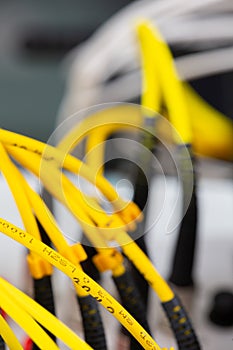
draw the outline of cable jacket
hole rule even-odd
[[[200,350],[201,348],[193,328],[185,310],[180,301],[176,296],[170,302],[161,303],[164,309],[170,322],[172,328],[176,337],[177,343],[179,347],[179,350]]]
[[[51,280],[51,276],[46,276],[40,279],[33,279],[35,296],[34,297],[35,301],[37,302],[43,307],[54,315],[55,315],[55,309],[53,293],[52,285]],[[45,330],[50,337],[55,341],[56,341],[56,337],[51,333],[49,331]],[[38,346],[34,343],[33,346],[33,350],[39,350]]]
[[[107,350],[107,348],[102,320],[97,304],[96,300],[89,295],[81,297],[78,297],[78,301],[82,317],[83,324],[83,328],[86,342],[95,350]]]
[[[193,268],[197,236],[198,212],[197,204],[196,185],[196,175],[194,169],[192,169],[193,177],[193,189],[190,202],[186,212],[182,220],[180,227],[179,234],[176,246],[172,265],[172,269],[171,274],[169,280],[174,284],[180,286],[188,286],[193,285]],[[184,207],[187,203],[185,197],[186,187],[189,186],[189,181],[192,174],[187,174],[187,169],[185,169],[185,159],[181,159],[181,165],[180,163],[182,179],[183,195],[183,199]],[[192,162],[194,167],[194,159],[192,156]]]

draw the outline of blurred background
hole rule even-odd
[[[54,128],[56,116],[64,91],[64,85],[66,77],[62,69],[62,62],[66,54],[73,48],[89,37],[93,31],[118,10],[130,2],[126,0],[110,1],[105,0],[83,1],[70,0],[68,4],[65,0],[49,1],[24,0],[20,1],[14,0],[5,1],[1,0],[0,5],[0,94],[1,98],[0,109],[0,115],[1,125],[5,128],[38,138],[44,141],[47,140]]]
[[[23,0],[19,2],[15,0],[1,1],[0,6],[0,115],[1,125],[5,128],[23,133],[45,141],[54,129],[55,121],[64,91],[67,76],[64,69],[63,60],[67,53],[89,37],[102,23],[108,19],[117,11],[133,1],[121,0],[115,1],[99,0],[93,1],[89,0],[83,1],[70,0],[68,4],[65,0],[49,1]],[[231,118],[233,117],[233,102],[232,98],[233,78],[232,69],[199,79],[192,79],[191,83],[204,98],[214,106]],[[173,43],[171,47],[175,57],[198,51],[195,43],[190,45],[183,45]],[[232,45],[233,38],[228,38],[218,43],[217,46],[224,47]],[[215,11],[224,11],[224,5]]]

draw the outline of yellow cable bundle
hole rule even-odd
[[[58,349],[58,347],[37,323],[37,322],[61,340],[72,349],[80,349],[87,350],[93,349],[82,340],[71,330],[53,315],[37,303],[32,299],[0,277],[0,297],[2,306],[9,316],[13,318],[27,333],[40,349]],[[16,350],[12,346],[11,349]]]
[[[127,255],[145,275],[145,277],[149,283],[152,283],[152,287],[162,300],[160,301],[169,301],[174,295],[171,289],[158,273],[150,261],[131,239],[122,229],[123,223],[122,223],[121,227],[111,227],[100,229],[95,226],[96,217],[101,210],[101,208],[95,212],[91,211],[87,212],[88,208],[82,212],[81,210],[82,206],[77,209],[77,202],[73,203],[71,196],[68,199],[68,195],[63,193],[63,198],[66,196],[67,200],[69,203],[68,207],[78,220],[82,226],[84,231],[93,243],[95,247],[99,248],[108,247],[108,244],[105,239],[109,239],[108,233],[110,235],[110,239],[116,241],[121,246],[123,246],[123,250],[127,251]],[[19,153],[24,153],[24,151],[13,148],[12,153],[16,158],[22,162],[22,164],[28,168],[36,174],[38,170],[39,164],[36,164],[36,158],[33,162],[27,157],[18,157]],[[54,170],[50,166],[48,169],[51,178],[49,183],[46,187],[53,195],[57,196],[58,191],[55,189],[57,188],[55,179],[59,176],[58,175],[52,176]],[[107,232],[107,237],[103,238],[101,234],[102,231]],[[145,261],[145,264],[139,264],[140,260]],[[64,199],[57,197],[67,205]],[[105,213],[106,221],[109,219]],[[136,248],[137,256],[134,252]],[[80,213],[82,213],[81,219],[80,217]],[[95,208],[98,208],[97,203]],[[159,285],[163,286],[161,289]],[[131,246],[132,250],[129,250]],[[155,276],[152,279],[151,276]],[[137,259],[135,259],[136,255]]]
[[[88,293],[98,300],[117,320],[137,339],[144,349],[150,349],[159,350],[161,349],[157,343],[153,339],[127,311],[122,305],[121,305],[107,292],[97,283],[63,256],[55,251],[54,250],[38,240],[28,233],[15,226],[3,219],[0,219],[0,231],[15,240],[40,256],[63,272]]]
[[[146,21],[142,21],[137,27],[139,35],[143,38],[147,36],[150,40],[152,51],[156,53],[153,57],[154,59],[152,63],[155,67],[158,79],[158,83],[161,89],[161,93],[168,109],[170,120],[175,129],[181,137],[182,142],[189,145],[192,141],[192,133],[190,125],[190,119],[184,97],[183,87],[174,66],[172,56],[168,47],[161,35],[156,28],[152,26],[150,22]],[[175,140],[180,144],[180,140],[177,140],[176,135],[174,135]],[[158,89],[156,87],[155,94]]]
[[[10,189],[13,195],[20,214],[23,221],[24,226],[29,232],[33,232],[33,235],[38,239],[40,239],[40,234],[37,223],[32,211],[27,197],[24,188],[23,184],[23,180],[19,171],[15,165],[11,161],[9,157],[2,144],[0,142],[0,157],[1,155],[0,169],[6,179]],[[41,278],[47,275],[52,275],[52,269],[50,264],[48,264],[35,254],[30,252],[27,257],[29,267],[31,274],[34,278]]]

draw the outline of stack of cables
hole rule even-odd
[[[97,304],[103,305],[131,334],[134,344],[134,349],[162,349],[151,336],[144,305],[125,263],[125,256],[138,269],[152,289],[156,292],[167,315],[180,349],[199,349],[199,343],[189,318],[181,303],[171,288],[127,232],[135,229],[136,224],[144,218],[137,205],[131,201],[125,202],[106,179],[100,174],[96,174],[91,167],[63,150],[64,143],[71,137],[72,132],[56,148],[25,136],[1,129],[0,134],[1,170],[13,194],[26,231],[3,219],[0,220],[0,231],[25,246],[28,250],[27,262],[34,282],[36,301],[32,300],[7,282],[1,278],[1,308],[27,332],[33,341],[33,349],[57,349],[56,337],[60,339],[72,349],[107,349],[105,335]],[[83,271],[81,264],[87,257],[79,241],[70,247],[65,238],[66,233],[62,232],[52,214],[40,196],[29,185],[15,162],[31,172],[40,179],[47,191],[70,211],[77,220],[88,239],[98,253],[93,258],[94,263],[100,272],[110,270],[123,304],[118,302],[94,280]],[[78,338],[73,332],[57,320],[53,303],[53,288],[51,283],[52,265],[70,277],[74,285],[82,316],[86,343]],[[111,214],[107,213],[94,198],[90,198],[71,182],[67,176],[66,171],[83,177],[98,188],[115,210]],[[108,127],[119,123],[119,127],[124,126],[126,114],[139,128],[143,118],[136,108],[135,113],[125,105],[121,105],[111,113],[109,109],[105,111],[109,121]],[[79,123],[76,133],[76,144],[87,136],[89,127],[103,127],[103,113],[97,113]],[[22,347],[3,318],[1,316],[1,338],[9,345],[10,349],[22,349]],[[116,121],[116,113],[124,119]],[[47,235],[47,244],[42,242]],[[56,250],[49,245],[50,241]]]
[[[179,237],[174,255],[172,271],[170,273],[170,281],[179,286],[188,286],[193,285],[193,264],[195,252],[198,215],[196,192],[195,156],[207,157],[227,161],[233,161],[232,121],[222,113],[214,108],[192,89],[188,82],[194,79],[201,78],[232,71],[233,54],[232,41],[233,37],[232,22],[233,6],[230,0],[207,0],[188,3],[182,0],[172,1],[143,1],[134,2],[120,11],[105,23],[84,43],[72,51],[68,56],[65,62],[68,77],[67,81],[66,92],[59,110],[58,120],[59,124],[81,110],[97,104],[124,101],[133,103],[138,102],[142,92],[142,105],[157,113],[166,115],[179,134],[184,144],[188,147],[193,166],[193,193],[188,210],[181,224]],[[148,46],[146,56],[142,57],[135,32],[135,27],[144,18],[155,26],[169,47],[163,52],[159,38],[143,44]],[[134,200],[142,211],[145,207],[148,195],[148,185],[139,173],[134,179],[135,185]],[[132,150],[121,149],[123,157],[130,158]],[[144,142],[148,144],[151,151],[156,152],[154,140]],[[173,58],[169,49],[179,52],[179,57]],[[146,251],[144,241],[138,241],[142,248]],[[188,187],[184,180],[183,188]],[[147,293],[145,288],[143,295]],[[184,198],[184,203],[188,201]]]
[[[182,0],[172,1],[161,1],[135,1],[107,21],[84,43],[73,50],[64,62],[67,76],[66,92],[59,111],[58,124],[66,120],[68,126],[69,116],[94,105],[126,101],[133,103],[138,102],[142,93],[141,105],[150,109],[149,116],[158,113],[166,115],[182,139],[181,145],[178,144],[183,192],[183,216],[175,249],[169,279],[176,286],[194,286],[193,270],[197,238],[198,216],[198,199],[196,195],[196,158],[200,156],[229,161],[233,161],[232,121],[222,113],[214,108],[192,89],[188,82],[197,79],[232,71],[233,54],[232,43],[233,33],[231,24],[233,11],[232,3],[228,0],[207,0],[188,3]],[[146,217],[146,206],[150,183],[151,170],[147,159],[148,168],[146,178],[141,175],[136,166],[134,173],[134,200]],[[150,22],[162,38],[141,39],[141,48],[134,28],[143,18]],[[112,136],[115,132],[103,133],[102,137],[95,132],[86,148],[87,152],[97,144]],[[147,304],[148,289],[140,275],[131,270],[140,288],[142,300]],[[141,141],[154,155],[158,144],[155,138],[147,135]],[[97,167],[105,161],[99,158],[96,151],[86,158]],[[182,153],[182,145],[186,147],[192,163],[190,170],[185,163],[185,157]],[[130,159],[132,150],[123,149],[119,146],[122,158]],[[161,56],[161,40],[170,45]],[[147,254],[147,249],[143,238],[136,241]],[[192,174],[192,184],[186,181],[189,170]],[[145,232],[145,219],[138,229]],[[179,52],[178,57],[172,57],[169,47],[174,52]],[[187,188],[193,187],[191,197],[187,196]],[[148,32],[148,38],[154,35]],[[148,125],[142,125],[148,130]],[[72,127],[72,122],[67,128]]]

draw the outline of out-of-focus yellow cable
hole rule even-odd
[[[58,144],[58,148],[71,153],[80,141],[86,136],[86,157],[85,155],[86,163],[91,167],[93,174],[103,175],[104,153],[104,142],[110,134],[116,131],[123,131],[132,130],[141,125],[142,115],[142,111],[135,106],[131,105],[114,104],[111,107],[107,106],[107,108],[103,110],[95,112],[90,116],[81,121],[76,125],[66,134]],[[98,150],[96,147],[98,144]]]
[[[57,199],[67,206],[81,224],[85,231],[89,239],[98,250],[99,247],[104,248],[102,247],[108,248],[108,245],[98,231],[94,223],[95,219],[101,227],[106,227],[110,219],[102,209],[96,206],[93,200],[89,207],[82,209],[84,203],[82,198],[76,187],[74,186],[62,175],[64,183],[63,185],[65,196],[59,196],[59,191],[57,191],[56,180],[59,175],[58,170],[55,169],[48,164],[48,171],[50,182],[47,184],[48,188]],[[60,253],[64,254],[71,262],[80,267],[78,258],[75,254],[75,252],[82,256],[81,259],[85,260],[86,256],[84,256],[81,248],[79,245],[75,245],[72,250],[65,240],[58,228],[54,219],[48,208],[47,208],[38,194],[34,192],[26,182],[21,173],[19,171],[18,176],[18,180],[27,195],[31,205],[31,208],[35,213],[44,227],[51,240]],[[124,268],[122,264],[123,258],[121,260],[115,251],[115,256],[117,260],[113,263],[114,258],[112,256],[113,248],[105,250],[99,250],[102,258],[111,256],[110,262],[112,267],[112,270],[115,275],[124,272]],[[78,295],[85,295],[85,291],[80,289],[78,285],[74,285]],[[26,158],[31,165],[33,160]],[[98,214],[101,219],[96,219]],[[37,174],[35,168],[33,174]],[[121,222],[123,228],[125,223]],[[94,211],[94,206],[98,210]],[[109,266],[107,262],[105,266]]]
[[[106,291],[97,283],[81,270],[79,269],[67,259],[43,243],[34,238],[33,236],[8,222],[4,219],[0,219],[0,231],[36,253],[63,272],[95,298],[111,313],[116,317],[119,321],[139,342],[145,349],[149,349],[160,350],[161,348],[130,314]]]
[[[25,228],[30,232],[38,239],[40,239],[40,233],[34,216],[29,203],[21,180],[20,173],[16,166],[13,164],[3,146],[0,142],[0,155],[1,159],[0,164],[0,169],[4,175],[15,200],[17,206]],[[30,252],[27,257],[29,268],[31,273],[34,278],[41,278],[52,273],[51,265],[48,264],[35,254]]]
[[[26,168],[42,179],[44,185],[51,194],[65,205],[75,213],[76,217],[84,229],[83,225],[85,225],[85,230],[91,229],[91,223],[87,213],[89,213],[88,203],[84,201],[80,202],[81,207],[77,209],[77,203],[72,199],[73,194],[65,193],[63,190],[64,181],[65,177],[59,172],[57,167],[56,167],[48,161],[41,162],[39,155],[35,154],[31,154],[30,160],[28,156],[28,152],[17,147],[7,146],[6,147],[10,154]],[[125,224],[129,225],[134,222],[134,220],[142,221],[142,216],[140,211],[138,207],[132,202],[127,203],[123,202],[118,212]],[[103,216],[99,210],[99,212],[95,211],[95,215],[100,219],[100,226]],[[84,204],[87,209],[86,213],[83,209]],[[65,181],[65,185],[68,183]],[[97,246],[101,246],[99,243]],[[72,206],[72,210],[70,206]]]
[[[105,109],[99,110],[91,113],[91,115],[87,117],[75,125],[72,130],[67,133],[58,144],[57,147],[62,150],[70,153],[82,139],[88,135],[92,131],[100,127],[107,128],[111,125],[114,126],[114,125],[118,128],[125,127],[127,123],[129,127],[140,126],[142,121],[142,111],[136,105],[124,104],[116,103],[109,107],[107,104]]]
[[[79,262],[86,259],[86,255],[81,245],[77,244],[72,247],[69,246],[66,241],[58,227],[56,222],[52,214],[49,209],[38,194],[31,188],[24,178],[20,172],[18,175],[18,180],[20,181],[21,185],[24,189],[30,203],[31,211],[35,213],[36,216],[44,228],[49,237],[56,248],[59,252],[68,258],[71,262],[75,264],[80,268]],[[75,284],[75,288],[78,296],[87,294]]]
[[[142,114],[146,114],[146,118],[150,117],[155,118],[158,111],[159,111],[161,95],[154,62],[156,53],[152,44],[153,39],[138,29],[138,35],[140,40],[141,58],[143,68],[142,79],[143,82],[141,103],[143,108]],[[85,156],[87,164],[95,171],[103,174],[104,156],[104,143],[111,133],[118,131],[122,131],[119,123],[115,126],[110,124],[95,129],[88,135],[86,143],[86,154]],[[63,147],[69,143],[72,143],[72,139],[78,138],[79,131],[77,127],[76,130],[68,133],[60,143],[60,147]],[[119,116],[118,114],[116,121],[118,121]],[[72,144],[72,150],[74,144]]]
[[[18,149],[22,151],[28,151],[33,154],[43,156],[42,161],[44,162],[46,161],[52,163],[55,167],[59,168],[63,167],[69,171],[76,174],[78,173],[99,188],[103,194],[110,201],[114,208],[118,211],[123,211],[129,213],[130,216],[135,217],[135,219],[139,218],[140,211],[138,207],[132,202],[126,206],[124,201],[118,194],[110,183],[103,177],[99,175],[94,174],[88,166],[84,164],[79,160],[66,153],[51,146],[43,144],[42,142],[8,131],[0,129],[0,141],[2,141],[7,150],[10,154],[17,153],[19,158],[19,153],[14,150]],[[24,154],[24,156],[28,156],[28,153]]]
[[[0,302],[1,306],[6,312],[15,322],[19,324],[21,328],[25,330],[26,333],[30,336],[34,343],[38,345],[39,348],[44,349],[59,350],[58,346],[54,342],[42,328],[38,324],[26,311],[13,302],[11,296],[4,292],[4,290],[0,287]]]
[[[187,107],[190,114],[193,136],[193,143],[194,151],[199,155],[231,161],[233,160],[233,122],[223,114],[215,109],[193,90],[189,84],[183,83],[185,98],[187,103]]]
[[[109,200],[113,202],[118,199],[118,195],[113,188],[105,178],[98,176],[95,178],[89,168],[78,159],[68,154],[65,154],[64,152],[49,145],[47,145],[37,140],[12,132],[6,130],[0,129],[0,139],[8,151],[12,150],[14,148],[18,148],[40,156],[44,155],[49,162],[55,162],[56,166],[60,168],[62,165],[66,169],[76,174],[80,173],[79,174],[98,187]]]
[[[157,55],[156,49],[153,44],[154,42],[154,37],[150,31],[145,29],[145,27],[138,25],[136,28],[140,46],[141,61],[142,69],[142,87],[141,106],[148,108],[148,112],[152,113],[147,117],[155,117],[155,112],[158,112],[160,108],[161,98],[161,91],[158,77],[158,73],[156,68],[155,62]]]
[[[116,124],[112,123],[96,128],[87,135],[86,144],[85,160],[88,165],[96,174],[103,175],[104,171],[104,160],[105,146],[106,146],[105,142],[110,135],[115,132],[135,131],[135,127],[130,127],[132,126],[127,125],[127,120],[125,120],[125,125],[120,123]]]
[[[11,161],[9,157],[2,144],[0,142],[0,159],[1,157],[0,165],[0,169],[4,176],[10,188],[23,221],[25,229],[29,232],[34,232],[35,237],[40,240],[40,233],[34,216],[32,212],[23,188],[21,185],[21,182],[18,176],[18,170],[14,164]]]
[[[172,56],[168,47],[161,35],[155,27],[153,27],[149,21],[143,21],[138,26],[138,32],[144,37],[148,36],[153,44],[153,49],[156,53],[156,60],[152,63],[156,68],[159,84],[161,88],[161,92],[167,107],[168,108],[169,118],[172,124],[180,136],[184,144],[192,144],[192,133],[189,115],[185,100],[185,98],[182,85],[175,68]],[[180,143],[175,134],[174,137],[176,142]]]
[[[49,209],[45,204],[37,193],[33,191],[22,176],[22,184],[24,187],[30,202],[32,209],[46,231],[52,242],[58,251],[75,264],[80,268],[79,262],[86,259],[86,255],[81,245],[80,244],[76,244],[71,247],[68,245],[66,241],[58,227],[56,222],[52,214]],[[96,248],[99,253],[99,258],[101,254],[101,263],[105,257],[104,265],[107,270],[112,270],[114,276],[121,274],[125,271],[123,263],[123,257],[121,257],[120,253],[113,248],[105,249],[99,249],[98,246]],[[96,208],[98,212],[101,212],[102,216],[105,216],[105,221],[107,224],[108,217],[106,214],[93,200],[91,205]],[[85,291],[81,289],[76,283],[75,288],[78,295],[85,295]],[[100,237],[96,228],[95,230],[101,240],[99,244],[101,243],[101,247],[108,247],[107,243]],[[95,239],[91,236],[88,237],[94,243],[96,243]],[[122,227],[124,227],[124,223],[118,220]],[[76,189],[77,188],[72,188],[72,195]],[[95,213],[90,217],[95,217]],[[92,222],[92,226],[94,225]]]
[[[23,350],[23,348],[12,330],[8,324],[0,314],[0,333],[5,343],[6,343],[10,350]]]
[[[23,310],[27,312],[30,316],[53,334],[64,342],[68,346],[72,349],[80,349],[87,350],[92,348],[82,340],[69,328],[59,320],[53,315],[32,299],[22,292],[0,277],[1,290],[7,295],[11,298],[12,302],[17,304]]]
[[[64,192],[63,194],[63,198],[58,197],[58,191],[56,187],[53,189],[54,184],[56,184],[56,180],[57,174],[53,175],[53,169],[48,169],[48,173],[50,176],[50,182],[46,184],[48,189],[53,195],[64,203],[71,211],[79,221],[84,231],[92,242],[95,247],[100,248],[107,248],[108,244],[107,243],[94,224],[95,222],[95,217],[88,216],[83,210],[81,218],[80,217],[81,208],[77,208],[77,203],[73,201],[71,196],[66,193],[67,202],[64,202]],[[147,262],[145,266],[142,263],[140,269],[144,271],[146,277],[151,273],[154,277],[154,284],[153,284],[155,292],[161,297],[161,301],[167,300],[173,296],[173,293],[164,280],[163,284],[162,282],[162,278],[157,272],[151,263],[148,258],[144,257],[143,253],[138,247],[137,252],[137,262],[141,261],[141,258]],[[130,238],[125,232],[125,235],[119,234],[120,230],[109,227],[106,231],[108,236],[107,239],[114,239],[121,245],[131,242]],[[24,161],[23,165],[30,168],[35,174],[37,173],[36,162],[24,156]],[[164,293],[160,291],[164,288],[159,288],[160,282],[165,286]],[[14,156],[17,152],[21,153],[16,148]],[[134,241],[130,245],[134,246]],[[96,204],[97,210],[99,206]],[[126,253],[129,254],[129,249]],[[149,272],[145,272],[148,270],[149,268]],[[147,281],[150,282],[150,279]]]
[[[161,276],[153,265],[148,257],[141,249],[131,238],[127,233],[120,228],[113,228],[103,230],[99,229],[101,235],[103,235],[106,239],[114,241],[118,243],[124,253],[139,271],[158,296],[161,302],[165,302],[169,301],[174,298],[174,293],[168,284],[162,276]],[[93,258],[94,262],[98,259],[98,255]]]
[[[129,236],[126,232],[122,231],[117,234],[116,239],[120,246],[121,246],[124,253],[138,270],[140,272],[141,272],[145,279],[157,295],[161,302],[166,302],[172,300],[174,297],[174,293],[168,284],[162,276],[158,272],[153,265],[150,260],[147,256],[140,248]]]

